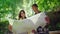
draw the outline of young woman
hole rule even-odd
[[[23,10],[22,9],[19,13],[19,14],[18,18],[19,16],[18,20],[21,20],[26,19],[25,11]],[[8,27],[9,32],[11,32],[13,34],[12,31],[12,26],[10,24]],[[24,33],[19,33],[22,34],[27,34],[27,32],[22,32]]]
[[[25,11],[23,10],[22,9],[19,13],[18,20],[21,20],[26,19]],[[21,34],[28,34],[28,32],[24,32],[22,33],[18,33]]]
[[[20,20],[26,19],[25,11],[23,10],[22,9],[19,13],[19,17],[18,15],[19,19]]]

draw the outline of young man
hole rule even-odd
[[[37,4],[33,4],[32,7],[32,8],[36,15],[37,14],[41,12],[41,11],[38,10],[38,8]]]
[[[37,4],[33,4],[32,7],[32,8],[36,15],[37,14],[41,12],[41,11],[38,10],[38,8]],[[41,28],[40,27],[40,26],[36,29],[39,30],[41,29],[42,31],[39,31],[40,34],[45,34],[43,31],[45,29]],[[47,25],[48,25],[47,23],[46,26],[44,27],[49,27]],[[43,33],[40,33],[41,32]]]
[[[34,4],[32,5],[32,8],[35,13],[36,14],[40,13],[41,11],[38,10],[38,5],[37,4]],[[42,32],[42,28],[40,28],[40,26],[37,28],[37,32],[33,34],[41,34],[40,32]],[[43,33],[42,34],[43,34]]]

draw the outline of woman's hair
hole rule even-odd
[[[22,9],[19,13],[19,17],[18,15],[19,19],[22,18],[21,13],[22,11],[25,15],[25,11],[23,10]],[[26,18],[26,17],[27,16],[23,17]]]

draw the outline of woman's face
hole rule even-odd
[[[25,13],[23,12],[21,12],[21,16],[24,17],[25,15]]]

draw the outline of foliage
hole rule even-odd
[[[57,9],[59,5],[60,7],[60,1],[58,0],[36,0],[37,5],[38,3],[39,9],[39,10],[43,11],[47,11],[48,12],[55,9],[56,11],[56,7]]]
[[[8,31],[8,23],[9,25],[8,21],[3,21],[1,22],[0,20],[0,34],[3,34]]]

